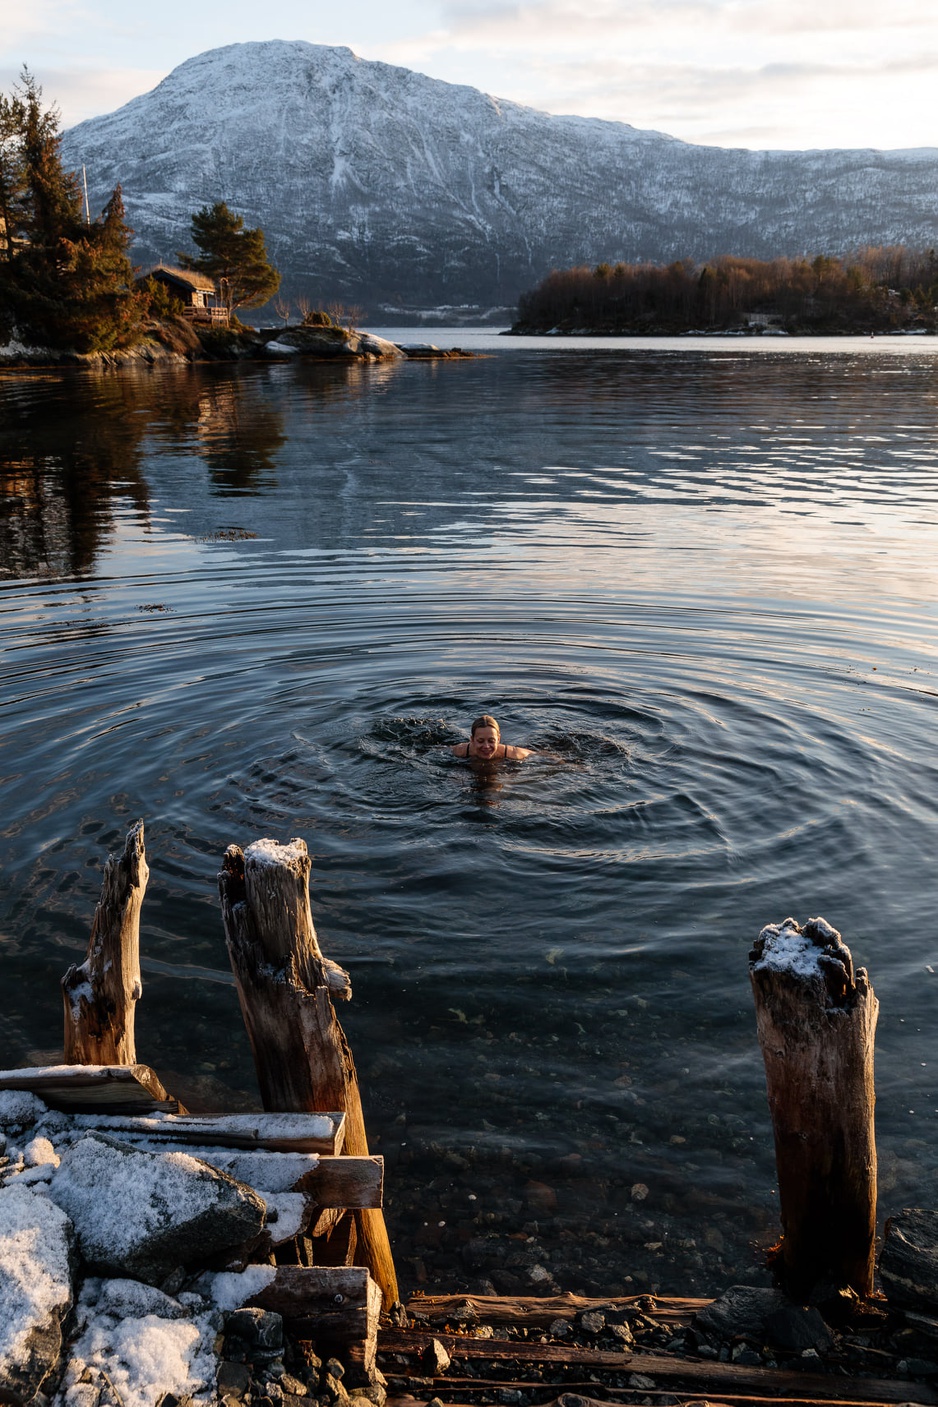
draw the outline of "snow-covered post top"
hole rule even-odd
[[[852,1006],[860,993],[870,989],[868,974],[864,967],[855,972],[850,950],[843,942],[840,932],[821,917],[810,919],[802,926],[789,916],[780,924],[769,924],[762,929],[750,953],[750,974],[754,983],[770,975],[773,983],[787,976],[792,983],[813,988],[829,1009],[843,1009]]]
[[[268,837],[252,842],[243,852],[238,846],[230,846],[225,854],[220,882],[223,896],[243,924],[249,924],[253,938],[260,946],[266,960],[272,967],[285,973],[292,971],[309,990],[325,985],[334,999],[348,1000],[351,996],[351,984],[347,973],[335,963],[325,958],[319,944],[311,912],[309,897],[310,858],[305,841],[299,837],[282,844]]]
[[[863,1297],[872,1291],[876,1204],[873,1061],[878,1004],[865,969],[854,970],[852,957],[839,932],[823,918],[810,919],[802,926],[791,917],[763,928],[749,955],[749,972],[755,1000],[758,1035],[766,1070],[767,1092],[774,1132],[783,1238],[777,1267],[788,1290],[800,1296],[822,1280],[851,1287]]]

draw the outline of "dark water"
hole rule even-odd
[[[0,606],[3,808],[0,824],[0,1064],[54,1060],[61,1037],[58,977],[84,953],[103,860],[138,814],[146,818],[151,877],[143,918],[145,994],[138,1012],[138,1052],[194,1107],[248,1106],[257,1096],[224,949],[214,877],[228,843],[304,836],[314,857],[313,906],[325,950],[352,971],[356,1000],[341,1014],[359,1063],[370,1130],[388,1165],[389,1214],[404,1283],[545,1290],[703,1292],[762,1275],[759,1249],[776,1234],[771,1140],[747,974],[748,948],[764,922],[823,913],[869,968],[882,1005],[878,1051],[881,1211],[935,1203],[938,1100],[932,1053],[938,962],[935,553],[938,516],[938,360],[927,350],[771,349],[763,348],[503,349],[473,362],[353,368],[283,366],[164,371],[143,375],[33,374],[0,376]],[[446,750],[481,708],[497,714],[508,739],[553,753],[481,779]]]

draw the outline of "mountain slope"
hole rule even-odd
[[[396,67],[360,60],[350,50],[292,41],[230,45],[187,60],[150,93],[65,133],[62,150],[69,166],[86,166],[94,204],[98,209],[121,180],[139,262],[171,257],[188,243],[189,217],[199,206],[221,199],[267,232],[269,249],[290,293],[306,292],[315,303],[339,299],[375,310],[384,305],[508,304],[552,267],[636,258],[843,251],[867,243],[938,243],[938,150],[765,152],[699,147],[619,123],[549,115]]]

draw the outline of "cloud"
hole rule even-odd
[[[938,113],[932,95],[938,72],[938,14],[920,0],[896,0],[887,11],[875,0],[791,0],[783,6],[778,0],[442,0],[440,27],[384,47],[380,57],[457,81],[478,82],[472,73],[485,63],[487,91],[547,110],[620,120],[699,142],[763,146],[897,146],[938,144]]]
[[[54,68],[44,67],[40,76],[44,101],[60,110],[62,130],[66,129],[90,117],[113,111],[134,97],[151,89],[166,75],[163,71],[143,69],[81,68]],[[0,90],[9,91],[20,72],[0,67]]]

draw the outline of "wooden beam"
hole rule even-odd
[[[120,1111],[127,1114],[185,1113],[184,1107],[165,1090],[155,1073],[145,1065],[98,1066],[81,1064],[53,1066],[0,1071],[0,1089],[24,1090],[35,1094],[52,1108],[64,1112],[108,1115]]]
[[[136,1062],[134,1026],[135,1005],[142,993],[139,953],[139,918],[149,873],[145,853],[143,820],[138,820],[128,833],[121,857],[110,856],[105,865],[100,899],[94,914],[87,956],[83,964],[70,966],[62,981],[64,1008],[64,1055],[66,1064],[113,1065],[133,1066]]]
[[[378,1351],[419,1357],[435,1337],[443,1344],[452,1359],[505,1360],[641,1373],[667,1384],[689,1383],[694,1394],[711,1397],[714,1393],[754,1391],[768,1398],[786,1398],[790,1395],[825,1401],[852,1398],[859,1402],[906,1403],[911,1401],[931,1407],[938,1403],[936,1390],[923,1384],[835,1374],[806,1373],[702,1360],[694,1360],[637,1351],[608,1351],[553,1343],[539,1344],[523,1340],[498,1340],[446,1334],[382,1329],[379,1334]],[[672,1391],[672,1387],[662,1387],[657,1390]]]
[[[345,1114],[326,1111],[317,1113],[190,1115],[183,1116],[119,1117],[96,1121],[94,1126],[115,1134],[124,1133],[156,1140],[225,1148],[291,1153],[333,1155],[341,1151],[345,1128]]]
[[[304,1177],[298,1185],[299,1189],[307,1192],[320,1208],[365,1209],[381,1208],[383,1204],[384,1160],[381,1156],[358,1157],[345,1156],[340,1158],[321,1159],[316,1169]]]
[[[609,1407],[609,1402],[644,1402],[651,1398],[664,1395],[645,1388],[602,1388],[611,1396],[600,1399],[590,1398],[578,1388],[593,1388],[595,1384],[544,1384],[541,1391],[563,1386],[563,1395],[544,1403],[540,1407],[566,1407],[572,1394],[583,1407]],[[451,1400],[455,1390],[469,1394],[474,1391],[486,1396],[499,1389],[513,1389],[527,1395],[541,1386],[527,1381],[459,1380],[448,1374],[444,1381],[448,1384],[447,1407],[479,1407],[478,1402]],[[690,1391],[681,1391],[684,1407],[718,1407],[730,1403],[735,1407],[776,1407],[779,1399],[749,1394],[735,1394],[720,1390],[718,1401]],[[387,1397],[386,1407],[426,1407],[426,1394],[416,1397],[409,1393],[394,1392]],[[838,1407],[893,1407],[893,1403],[880,1400],[846,1398],[838,1395],[834,1400]],[[831,1402],[831,1398],[822,1399],[800,1396],[785,1396],[784,1407],[821,1407]],[[666,1394],[667,1400],[673,1401],[674,1394]]]
[[[633,1309],[642,1313],[645,1317],[674,1324],[689,1324],[698,1312],[710,1303],[713,1299],[652,1297],[646,1295],[597,1298],[578,1296],[571,1293],[542,1297],[461,1295],[425,1295],[418,1292],[406,1303],[409,1314],[427,1317],[435,1325],[450,1322],[456,1314],[468,1315],[482,1323],[540,1327],[547,1327],[557,1319],[571,1322],[585,1311]]]
[[[374,1367],[381,1302],[381,1292],[364,1267],[278,1266],[273,1281],[247,1303],[252,1306],[279,1313],[289,1325],[294,1337],[347,1349],[367,1371]]]

